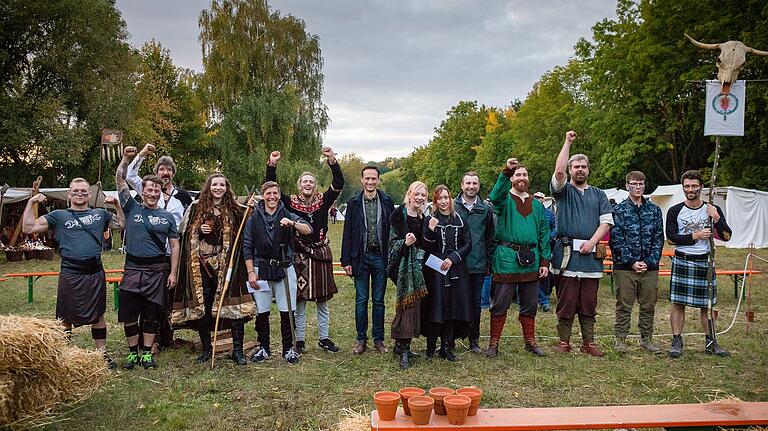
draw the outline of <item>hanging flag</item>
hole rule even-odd
[[[715,80],[706,80],[706,89],[705,125],[704,136],[714,135],[721,136],[744,136],[744,117],[746,98],[746,88],[745,81],[741,80],[736,81],[730,88],[730,93],[726,95],[721,93],[721,85],[719,81]]]

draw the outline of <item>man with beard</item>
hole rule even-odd
[[[61,323],[66,333],[71,334],[72,326],[91,325],[91,334],[97,349],[102,353],[110,369],[116,368],[116,364],[107,354],[106,346],[107,330],[104,314],[106,307],[106,281],[101,259],[101,234],[109,228],[110,222],[114,222],[116,227],[122,228],[124,224],[123,213],[114,196],[107,196],[103,202],[116,206],[118,216],[113,219],[112,214],[104,209],[90,209],[88,205],[91,194],[88,182],[82,178],[75,178],[70,182],[68,194],[70,207],[65,210],[56,210],[35,219],[33,213],[33,204],[45,202],[46,198],[44,194],[38,194],[29,199],[23,214],[23,231],[27,234],[37,234],[54,229],[61,257],[61,265],[56,298],[56,317]]]
[[[526,351],[538,356],[547,355],[538,346],[535,339],[535,319],[538,307],[538,293],[539,279],[548,277],[551,256],[549,223],[544,213],[544,206],[528,193],[529,181],[527,168],[515,159],[509,158],[490,195],[497,217],[496,237],[498,244],[493,261],[493,283],[491,305],[491,319],[489,347],[486,352],[487,357],[495,357],[498,353],[498,346],[510,305],[517,298],[520,308],[518,319],[521,324]]]
[[[368,299],[372,296],[372,312],[374,348],[382,354],[389,351],[384,342],[385,291],[387,280],[387,263],[390,228],[389,218],[394,209],[394,205],[390,196],[377,188],[380,182],[380,172],[376,166],[365,166],[361,171],[361,179],[363,190],[348,201],[345,218],[340,261],[347,275],[354,277],[355,287],[355,319],[357,335],[357,341],[353,353],[362,355],[367,349],[368,311]]]
[[[480,186],[478,173],[471,171],[464,174],[462,181],[462,192],[455,200],[455,210],[468,226],[471,234],[472,248],[466,262],[469,275],[472,296],[469,347],[475,353],[483,353],[478,343],[480,332],[481,302],[481,296],[485,275],[489,274],[496,246],[495,235],[495,228],[493,220],[493,207],[485,202],[478,195]]]
[[[329,337],[330,312],[327,302],[338,291],[333,277],[333,258],[327,234],[329,210],[341,192],[344,184],[343,175],[331,148],[325,146],[323,153],[331,170],[333,177],[331,185],[324,193],[317,192],[316,176],[309,172],[303,172],[297,181],[298,195],[281,194],[281,201],[290,212],[299,216],[311,226],[312,232],[308,236],[296,235],[295,242],[294,268],[296,272],[298,292],[296,315],[296,337],[297,353],[301,354],[305,346],[306,320],[306,301],[316,301],[319,340],[318,346],[327,351],[336,352],[340,350]],[[266,181],[277,181],[276,167],[281,157],[280,151],[272,151],[266,170]]]
[[[256,206],[244,229],[243,246],[243,256],[248,274],[248,282],[252,290],[258,313],[256,319],[255,327],[260,347],[249,359],[253,362],[262,362],[271,356],[269,318],[271,304],[274,298],[280,313],[282,344],[282,356],[288,362],[294,364],[300,359],[294,348],[290,314],[296,309],[296,273],[293,265],[294,243],[295,231],[303,235],[311,235],[312,227],[300,217],[290,212],[280,200],[281,192],[277,182],[267,181],[261,187],[262,200]]]
[[[598,348],[594,340],[594,330],[599,282],[603,274],[602,253],[597,253],[599,241],[603,238],[613,224],[612,208],[604,192],[587,184],[589,173],[589,160],[585,154],[575,154],[569,158],[571,146],[576,138],[576,133],[569,130],[557,159],[555,170],[550,185],[551,193],[555,199],[558,210],[557,215],[558,237],[554,247],[552,263],[554,272],[559,274],[559,299],[557,309],[558,322],[557,329],[560,341],[557,350],[563,352],[571,352],[570,340],[574,316],[578,314],[582,337],[581,351],[597,357],[605,355]],[[566,174],[570,173],[570,183]]]
[[[188,192],[174,183],[173,179],[177,171],[176,164],[171,156],[162,156],[156,162],[153,171],[162,181],[162,190],[161,199],[158,203],[159,207],[171,213],[175,220],[176,226],[180,226],[186,210],[192,202],[192,197]],[[155,146],[147,143],[127,168],[126,180],[140,197],[143,190],[142,179],[139,175],[139,171],[144,160],[155,152]],[[173,301],[169,291],[163,309],[163,315],[159,322],[159,334],[158,345],[164,347],[170,347],[173,343],[173,333],[170,323],[170,314]],[[171,251],[170,244],[166,244],[167,254]],[[158,346],[154,346],[156,353]]]
[[[682,332],[685,324],[685,306],[700,308],[700,321],[705,334],[705,353],[723,357],[731,354],[720,346],[709,332],[707,311],[708,303],[708,283],[707,276],[710,254],[710,240],[713,224],[719,238],[724,241],[730,240],[732,232],[725,219],[723,212],[717,205],[702,202],[701,195],[703,183],[701,173],[693,169],[682,174],[681,181],[686,200],[668,209],[666,225],[666,234],[669,242],[676,245],[675,254],[673,258],[670,283],[670,301],[672,305],[670,312],[670,320],[673,334],[672,345],[667,354],[674,359],[682,356],[683,348]],[[712,278],[712,306],[716,305],[716,282],[714,272]]]
[[[159,207],[162,192],[163,180],[155,175],[148,175],[143,178],[141,186],[142,204],[131,197],[126,180],[126,170],[130,159],[136,155],[136,148],[129,146],[124,149],[123,158],[116,171],[116,183],[121,205],[126,217],[126,258],[123,278],[119,288],[119,304],[118,320],[123,323],[130,352],[123,369],[132,369],[138,365],[148,369],[156,366],[152,351],[159,320],[163,318],[166,302],[167,290],[175,287],[179,256],[179,237],[174,215]],[[142,353],[139,358],[139,317],[142,321],[143,342]],[[167,243],[171,248],[170,258],[166,253]]]

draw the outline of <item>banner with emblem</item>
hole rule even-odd
[[[732,84],[729,94],[721,94],[721,83],[716,80],[706,80],[706,89],[705,125],[704,134],[706,136],[714,135],[721,136],[744,136],[744,119],[746,96],[746,88],[745,81],[739,80]]]

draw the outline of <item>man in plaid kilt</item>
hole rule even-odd
[[[667,352],[671,358],[682,357],[683,345],[682,333],[685,321],[685,306],[700,308],[700,321],[705,334],[705,353],[720,356],[728,356],[729,352],[721,348],[709,334],[707,321],[708,287],[707,273],[709,262],[710,244],[709,240],[712,233],[709,222],[711,217],[717,237],[725,242],[730,239],[732,232],[726,221],[722,210],[715,205],[702,202],[701,195],[703,183],[701,173],[691,169],[683,174],[681,180],[686,200],[670,208],[667,214],[666,233],[669,243],[677,245],[673,259],[670,284],[670,301],[672,305],[670,312],[670,319],[673,336],[671,349]],[[716,284],[713,272],[712,286],[713,290],[712,306],[716,304]]]

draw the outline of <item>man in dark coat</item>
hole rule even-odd
[[[368,298],[372,297],[372,315],[373,327],[372,332],[375,349],[381,353],[389,352],[384,343],[384,300],[387,277],[386,270],[390,228],[389,219],[394,209],[394,205],[390,196],[377,188],[380,183],[380,172],[376,166],[365,166],[361,172],[361,181],[363,185],[363,191],[350,199],[347,204],[340,260],[347,275],[354,277],[356,296],[355,315],[357,338],[354,353],[361,354],[367,349],[368,311]]]

